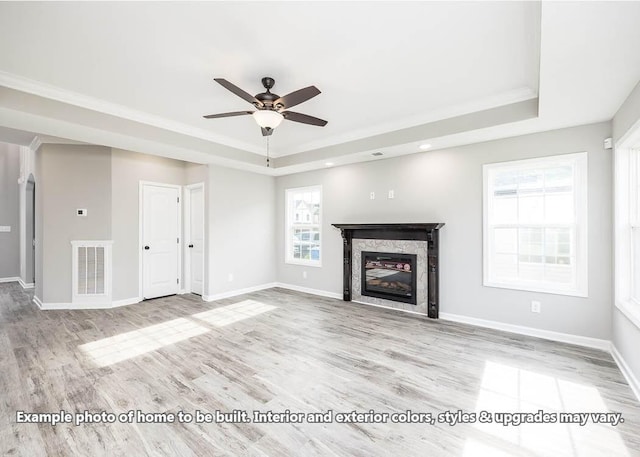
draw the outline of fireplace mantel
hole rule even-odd
[[[384,224],[331,224],[341,230],[343,240],[343,299],[351,302],[352,290],[352,239],[361,239],[404,240],[414,240],[427,241],[428,271],[427,277],[428,285],[428,317],[438,319],[439,308],[439,230],[445,223],[386,223]]]

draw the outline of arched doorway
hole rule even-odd
[[[25,241],[26,239],[25,248],[25,279],[27,283],[35,284],[35,200],[36,196],[35,191],[35,180],[33,174],[30,174],[26,186],[26,195],[25,202],[26,206]]]

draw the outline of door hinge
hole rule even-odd
[[[177,283],[178,285],[179,283],[179,279],[178,277],[176,281]]]
[[[177,242],[179,245],[179,238],[177,238]]]
[[[178,196],[177,199],[177,203],[181,202],[180,201]]]

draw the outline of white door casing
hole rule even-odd
[[[185,196],[186,212],[185,223],[187,227],[185,232],[186,256],[186,272],[185,285],[187,292],[203,295],[204,289],[204,245],[205,241],[204,230],[204,185],[201,183],[190,186],[187,186]]]
[[[141,183],[141,207],[142,215],[141,219],[142,279],[142,297],[146,299],[176,294],[179,292],[180,263],[180,246],[179,242],[180,226],[180,186],[150,183]]]

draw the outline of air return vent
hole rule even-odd
[[[111,259],[112,241],[107,241],[72,241],[72,303],[76,304],[97,305],[111,304]]]

